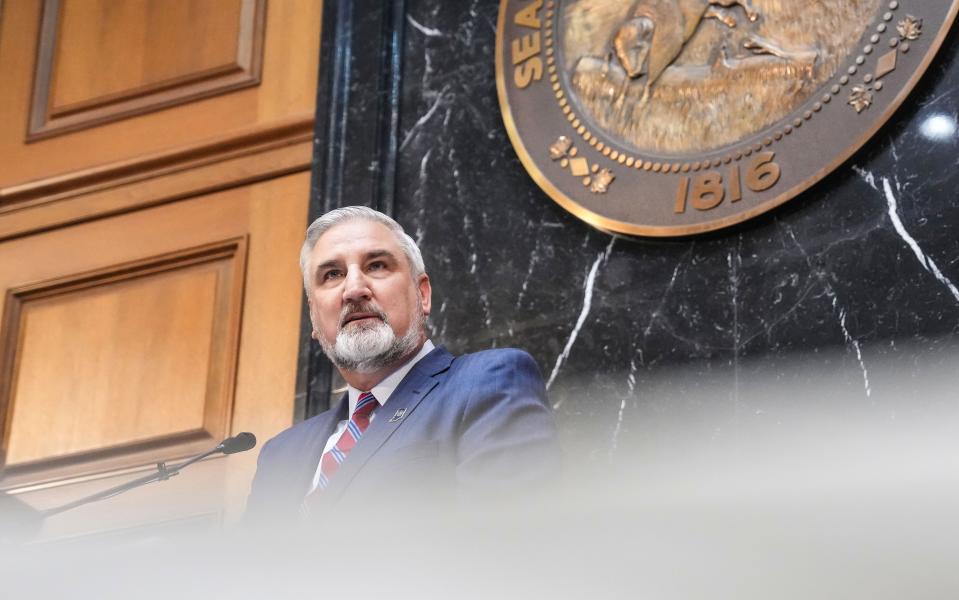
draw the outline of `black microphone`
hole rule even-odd
[[[217,446],[217,449],[224,454],[231,454],[246,451],[252,448],[256,445],[256,439],[255,435],[249,432],[243,432],[226,439]]]

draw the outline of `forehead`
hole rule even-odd
[[[385,250],[395,254],[398,258],[404,255],[395,235],[387,226],[377,222],[358,219],[354,219],[333,226],[322,235],[314,246],[311,255],[314,263],[330,260],[347,260],[351,258],[359,258],[368,252]]]

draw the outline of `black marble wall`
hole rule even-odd
[[[354,75],[346,83],[357,123],[381,123],[371,134],[382,141],[361,165],[339,170],[343,182],[386,173],[391,186],[388,199],[353,195],[338,201],[387,207],[421,244],[434,288],[433,339],[458,353],[511,345],[529,350],[541,365],[566,441],[582,441],[596,457],[614,457],[621,447],[668,441],[679,429],[705,439],[729,438],[751,433],[768,434],[813,412],[883,423],[957,412],[956,370],[959,365],[959,216],[956,119],[959,112],[957,41],[952,34],[914,94],[886,126],[846,164],[798,198],[764,216],[716,234],[677,240],[629,239],[600,232],[572,217],[539,190],[514,154],[500,116],[494,80],[494,46],[498,1],[409,0],[392,4],[390,10],[354,7],[351,48],[378,48],[372,60],[348,64]],[[326,22],[324,66],[332,65],[329,50],[336,44]],[[338,204],[320,193],[314,204],[314,214]],[[359,30],[381,33],[379,40],[356,41]],[[328,17],[343,20],[343,13],[327,8]],[[394,161],[395,173],[383,168],[383,161]],[[341,138],[348,151],[355,139]],[[318,141],[336,141],[326,133]]]

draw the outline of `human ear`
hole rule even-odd
[[[429,277],[425,273],[418,276],[417,285],[420,297],[422,313],[428,316],[431,311],[431,291],[432,293]]]

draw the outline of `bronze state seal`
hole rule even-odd
[[[525,168],[544,191],[568,211],[600,229],[635,235],[676,236],[717,230],[768,211],[800,193],[847,159],[871,137],[904,100],[934,57],[957,13],[957,0],[501,0],[497,28],[496,69],[499,100],[508,134]]]

